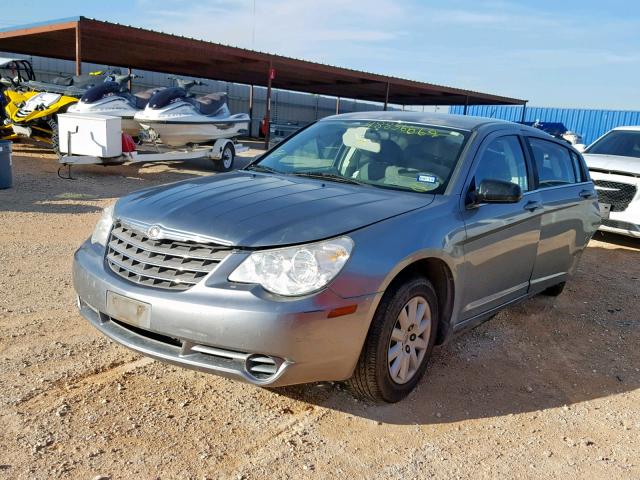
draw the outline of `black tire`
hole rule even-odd
[[[215,169],[220,172],[228,172],[232,170],[234,165],[235,159],[235,149],[231,143],[227,143],[222,151],[221,158],[217,160],[214,160]]]
[[[59,137],[59,131],[57,119],[54,117],[50,117],[46,122],[48,126],[52,131],[51,138],[51,147],[54,152],[58,157],[60,156]]]
[[[429,281],[422,277],[414,277],[401,284],[392,287],[386,292],[377,309],[359,359],[353,375],[347,382],[352,390],[358,397],[380,403],[384,402],[393,403],[402,400],[413,390],[424,374],[436,339],[439,319],[439,313],[436,293]],[[398,383],[392,379],[389,367],[388,357],[391,339],[391,335],[401,311],[410,300],[416,297],[421,297],[426,300],[431,311],[431,327],[426,351],[414,375],[405,383]]]
[[[555,297],[560,295],[563,291],[565,287],[566,282],[562,282],[547,288],[547,289],[541,292],[542,295]]]

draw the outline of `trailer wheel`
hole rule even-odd
[[[232,171],[233,167],[235,158],[235,150],[232,143],[227,143],[223,149],[220,159],[214,161],[215,166],[217,171],[224,172]]]

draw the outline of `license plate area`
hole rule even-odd
[[[138,301],[107,290],[107,315],[117,320],[138,327],[148,329],[150,328],[150,323],[151,305],[147,303]]]
[[[604,220],[609,218],[611,209],[611,205],[609,204],[603,203],[599,203],[601,217]]]

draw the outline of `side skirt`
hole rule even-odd
[[[451,338],[460,334],[461,333],[471,329],[483,323],[491,318],[501,310],[505,308],[522,302],[536,295],[536,294],[527,293],[495,308],[477,315],[457,324],[453,328],[453,334]]]

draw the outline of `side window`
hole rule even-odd
[[[477,188],[484,179],[500,180],[518,184],[521,188],[523,192],[528,190],[528,178],[526,164],[524,156],[520,142],[517,136],[511,135],[497,138],[490,143],[483,153],[475,173],[475,184]]]
[[[568,149],[550,141],[534,138],[528,138],[532,149],[535,164],[538,174],[540,188],[576,183],[581,180],[582,175],[578,165],[572,157]]]
[[[588,178],[583,167],[582,162],[578,154],[570,150],[571,159],[572,158],[577,179],[578,182],[583,182],[588,181]]]

